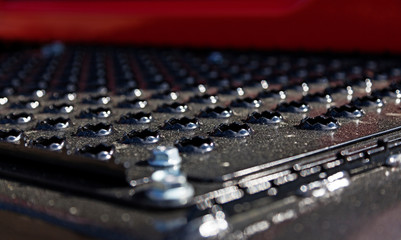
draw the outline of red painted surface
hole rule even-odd
[[[367,0],[363,1],[357,0],[247,0],[148,0],[126,1],[36,1],[18,0],[16,1],[0,1],[0,38],[16,40],[37,40],[41,41],[58,40],[71,41],[133,43],[153,45],[233,47],[281,49],[336,50],[384,51],[401,52],[401,0]]]

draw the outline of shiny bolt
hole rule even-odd
[[[401,165],[401,154],[393,154],[389,156],[386,160],[386,164],[393,167],[400,167]]]
[[[146,196],[151,200],[157,203],[161,206],[168,207],[174,207],[186,205],[190,201],[194,195],[194,189],[191,184],[188,184],[186,176],[179,172],[179,170],[169,169],[164,170],[159,170],[154,172],[151,177],[152,187],[146,192]]]
[[[148,162],[151,166],[158,167],[171,167],[176,166],[180,164],[182,160],[179,154],[179,153],[178,149],[174,147],[158,146],[157,148],[153,149],[152,154],[153,152],[153,156]]]

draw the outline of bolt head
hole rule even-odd
[[[160,167],[169,167],[176,166],[180,164],[182,160],[179,154],[178,148],[173,147],[159,146],[152,150],[153,156],[149,161],[148,161],[151,166]]]

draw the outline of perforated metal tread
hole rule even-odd
[[[179,215],[189,210],[194,216],[187,217],[188,221],[206,214],[217,214],[216,206],[221,206],[228,218],[245,213],[235,210],[235,204],[247,202],[255,209],[262,203],[278,202],[291,196],[305,196],[329,184],[329,176],[338,176],[338,181],[386,165],[388,156],[399,152],[397,133],[400,127],[400,66],[397,58],[377,56],[361,57],[321,55],[305,55],[225,51],[219,52],[167,49],[69,46],[60,53],[57,49],[58,45],[48,45],[40,52],[31,50],[2,55],[0,70],[1,91],[0,150],[5,159],[0,164],[0,171],[3,175],[94,198],[129,205],[133,210],[143,208],[170,208],[149,199],[145,193],[151,186],[149,178],[156,169],[148,164],[155,146],[177,146],[183,159],[179,170],[186,174],[195,191],[195,196],[181,206],[185,210],[176,210]],[[199,148],[206,143],[208,148]],[[316,183],[316,190],[310,183]],[[158,215],[148,214],[156,219]]]

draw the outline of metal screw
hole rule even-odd
[[[389,156],[386,160],[386,164],[393,167],[400,167],[401,165],[401,154],[393,154]]]
[[[226,219],[225,213],[222,211],[221,207],[217,206],[213,206],[210,210],[209,208],[210,213],[198,218],[191,220],[186,226],[181,233],[180,239],[189,240],[189,239],[193,240],[216,239],[225,239],[226,234],[230,231],[230,226]]]
[[[179,153],[178,149],[174,147],[158,146],[157,148],[153,149],[152,154],[153,152],[153,156],[152,158],[148,160],[148,162],[151,166],[158,167],[171,167],[176,166],[180,164],[182,160],[179,154]]]
[[[204,238],[211,238],[223,233],[228,230],[229,226],[227,221],[226,221],[224,212],[220,210],[214,213],[203,216],[202,220],[202,224],[199,227],[199,232],[201,237]]]
[[[154,172],[151,177],[152,186],[146,193],[147,197],[159,205],[165,207],[176,207],[185,205],[191,200],[194,195],[194,189],[191,184],[188,183],[186,176],[179,172],[179,170],[167,169],[165,170],[159,170]]]

